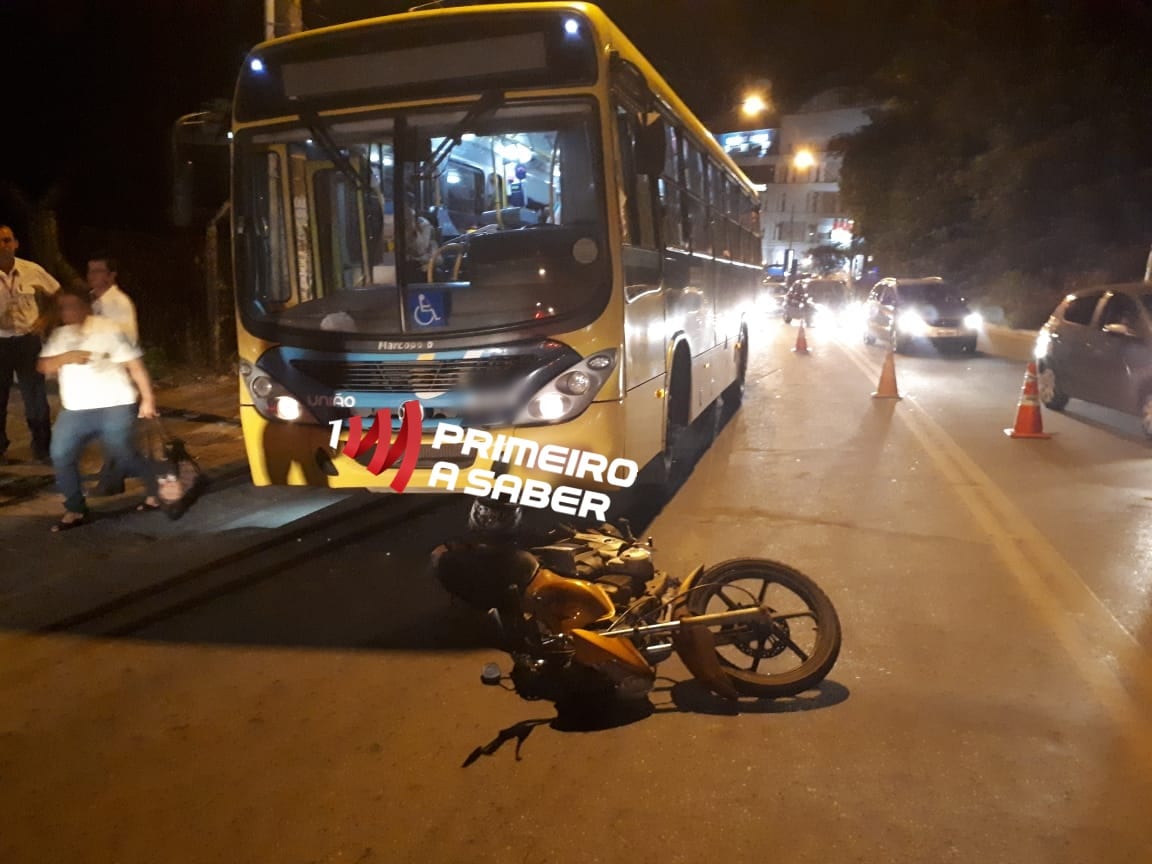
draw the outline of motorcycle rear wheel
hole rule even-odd
[[[716,653],[722,667],[740,695],[761,698],[787,697],[811,689],[826,677],[837,660],[841,645],[841,626],[832,602],[810,577],[785,564],[765,559],[735,559],[710,567],[695,581],[684,602],[689,613],[697,615],[766,604],[773,610],[773,621],[767,625],[742,623],[710,627],[718,643]]]

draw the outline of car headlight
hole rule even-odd
[[[899,329],[904,332],[913,335],[923,335],[927,330],[927,324],[923,318],[919,313],[912,311],[906,311],[899,316],[897,324]]]
[[[555,423],[571,419],[583,412],[610,378],[616,365],[616,349],[599,352],[579,362],[544,385],[530,398],[527,404],[516,416],[514,425],[535,425]]]
[[[1038,332],[1034,350],[1034,355],[1036,359],[1043,359],[1047,357],[1048,352],[1051,341],[1051,335],[1049,331],[1045,329]]]
[[[965,328],[974,330],[982,328],[984,322],[981,314],[973,311],[964,317],[963,322]]]

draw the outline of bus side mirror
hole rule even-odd
[[[666,159],[666,143],[667,139],[664,118],[658,114],[649,115],[649,121],[640,132],[636,144],[636,167],[637,173],[655,177],[663,172]]]

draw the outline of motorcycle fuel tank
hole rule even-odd
[[[583,580],[559,576],[541,566],[525,590],[523,602],[524,612],[540,621],[554,634],[567,633],[576,628],[586,627],[613,614],[614,606],[606,592],[598,586]]]

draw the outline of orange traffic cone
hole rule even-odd
[[[1005,434],[1013,438],[1027,438],[1046,439],[1052,436],[1043,431],[1041,409],[1038,397],[1037,376],[1036,365],[1034,361],[1028,364],[1025,374],[1014,427],[1004,430]]]
[[[882,368],[877,390],[871,394],[873,399],[887,398],[902,399],[898,392],[896,378],[894,356],[893,350],[888,350]]]
[[[806,338],[804,321],[801,319],[797,337],[793,352],[797,354],[807,355],[809,352]]]

